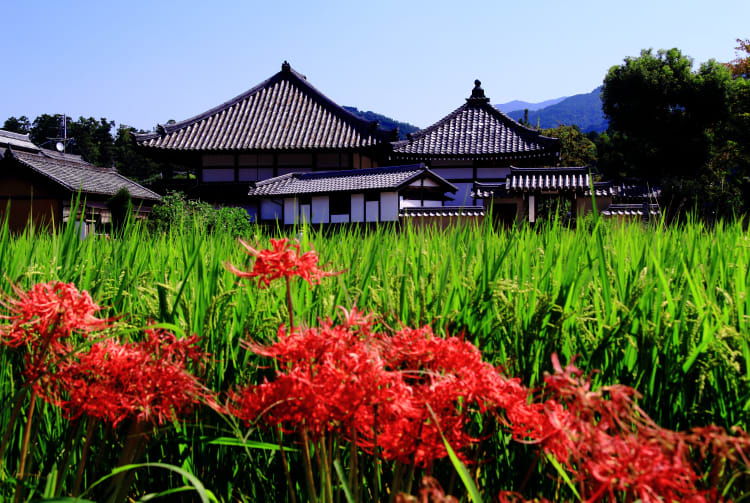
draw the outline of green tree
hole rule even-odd
[[[111,130],[115,125],[114,121],[109,121],[105,118],[100,119],[79,117],[77,121],[73,122],[68,129],[68,135],[73,138],[73,152],[82,156],[86,161],[98,166],[107,167],[112,167],[114,164],[114,140],[111,134]]]
[[[123,229],[133,208],[131,195],[127,189],[124,187],[117,191],[106,203],[111,215],[111,226],[113,231],[118,231]]]
[[[743,40],[738,38],[737,40],[738,46],[734,49],[736,50],[737,58],[726,65],[734,77],[750,78],[750,39]]]
[[[605,78],[602,94],[603,111],[610,121],[610,131],[620,135],[610,137],[618,142],[623,155],[622,171],[638,176],[696,176],[709,160],[711,145],[706,131],[728,119],[730,112],[731,75],[724,66],[713,61],[702,64],[698,71],[692,71],[692,60],[677,49],[659,50],[655,55],[651,50],[643,50],[638,58],[626,58],[624,64],[611,68]]]
[[[46,148],[53,148],[54,145],[50,145],[51,139],[60,137],[60,129],[61,117],[60,113],[55,115],[43,114],[34,119],[29,132],[31,141],[37,145]],[[69,131],[72,123],[72,119],[66,116],[66,124]]]
[[[29,120],[26,116],[21,116],[17,118],[12,116],[7,119],[4,123],[1,129],[12,132],[16,133],[25,134],[29,133],[31,128],[31,124]]]
[[[560,163],[564,166],[590,166],[596,163],[597,157],[596,145],[575,125],[562,125],[555,128],[542,130],[542,135],[558,138],[561,140]]]
[[[161,165],[151,159],[146,157],[136,150],[134,136],[137,131],[133,128],[121,124],[117,131],[114,141],[114,150],[115,166],[118,172],[127,177],[142,183],[150,183],[160,177],[162,169]]]

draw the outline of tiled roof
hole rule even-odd
[[[444,206],[442,207],[412,207],[402,208],[399,213],[400,217],[412,218],[427,217],[454,217],[461,216],[482,217],[486,214],[483,206]]]
[[[10,156],[25,166],[71,191],[76,192],[80,191],[84,194],[96,194],[110,196],[115,194],[122,188],[126,188],[133,198],[145,200],[159,200],[160,196],[154,192],[118,174],[114,169],[97,167],[82,160],[81,156],[41,150],[37,153],[22,152],[9,149],[6,158]]]
[[[588,168],[572,167],[564,168],[511,168],[510,173],[506,180],[505,188],[509,192],[563,191],[584,191],[590,188],[589,173]]]
[[[655,201],[659,199],[661,195],[661,188],[655,185],[651,185],[642,180],[636,180],[630,179],[617,183],[613,183],[612,189],[618,202],[630,202]]]
[[[39,147],[32,143],[28,134],[20,134],[0,129],[0,148],[11,147],[13,148],[34,151],[38,151]]]
[[[306,78],[292,69],[285,61],[281,71],[270,78],[235,98],[192,118],[176,123],[159,126],[159,131],[135,136],[141,146],[160,149],[181,150],[247,150],[280,149],[351,149],[371,146],[388,140],[390,133],[377,129],[377,123],[363,120],[336,104],[307,82]]]
[[[518,159],[540,157],[557,157],[560,149],[559,139],[542,136],[539,132],[521,125],[491,105],[486,97],[477,80],[471,97],[467,99],[466,103],[433,125],[414,134],[408,140],[394,143],[394,157],[402,159]]]
[[[606,216],[636,216],[640,217],[649,216],[656,216],[660,214],[660,207],[656,204],[612,204],[600,213]]]
[[[444,191],[455,192],[457,188],[421,164],[416,165],[337,171],[301,173],[292,173],[257,182],[249,191],[249,196],[267,197],[336,192],[356,192],[360,191],[398,189],[425,174],[440,185]]]
[[[496,183],[474,182],[471,192],[471,198],[482,199],[496,197],[503,197],[507,195],[507,192],[505,186],[505,182]]]

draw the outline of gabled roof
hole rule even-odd
[[[431,159],[518,159],[540,157],[557,158],[560,148],[559,139],[542,136],[540,132],[521,125],[490,104],[481,87],[481,82],[477,79],[471,97],[461,106],[433,125],[414,134],[407,141],[393,143],[394,156],[398,159],[426,160]]]
[[[58,184],[70,191],[76,193],[80,190],[82,194],[94,194],[110,196],[115,194],[122,188],[126,188],[132,197],[136,199],[157,201],[161,198],[158,194],[124,177],[111,168],[101,168],[85,162],[80,156],[49,151],[41,150],[35,153],[18,151],[9,148],[4,157],[6,159],[14,159],[24,166]]]
[[[279,149],[353,149],[372,146],[390,139],[390,133],[378,129],[376,122],[365,121],[336,104],[307,82],[306,77],[293,70],[285,61],[280,72],[237,97],[194,117],[177,123],[160,125],[157,132],[137,135],[136,139],[141,146],[159,149],[180,150],[256,150]]]
[[[39,147],[32,143],[28,134],[20,134],[0,129],[0,154],[6,147],[11,147],[17,149],[33,151],[39,151]]]
[[[307,194],[338,192],[355,192],[375,190],[398,190],[423,177],[429,178],[437,184],[437,188],[450,192],[454,192],[458,189],[453,185],[421,164],[415,165],[325,172],[292,173],[257,182],[249,191],[249,196],[264,197],[274,197]]]

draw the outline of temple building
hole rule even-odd
[[[242,94],[212,109],[180,122],[160,125],[155,132],[137,135],[136,140],[143,152],[152,157],[184,166],[196,174],[195,184],[189,191],[189,196],[217,204],[244,207],[252,217],[261,220],[282,219],[279,207],[266,199],[248,199],[248,188],[251,183],[292,173],[375,168],[390,148],[390,141],[396,138],[395,133],[381,130],[377,123],[361,119],[332,101],[310,84],[307,79],[284,62],[279,73]]]
[[[509,223],[522,220],[536,221],[538,203],[555,198],[565,202],[574,217],[592,209],[592,195],[601,199],[600,211],[616,200],[616,190],[609,185],[593,184],[587,167],[559,167],[561,140],[542,135],[540,131],[521,125],[491,105],[478,79],[465,103],[439,121],[399,142],[397,131],[382,131],[377,123],[363,120],[327,98],[306,80],[285,61],[280,72],[244,93],[212,109],[180,122],[159,125],[154,132],[135,136],[142,152],[156,159],[183,166],[195,176],[187,195],[218,205],[244,207],[254,221],[295,223],[303,220],[316,223],[375,222],[398,220],[456,222],[485,215],[491,205],[495,221]],[[428,198],[415,198],[413,183],[392,185],[394,173],[412,173],[418,164],[422,195],[427,182],[432,184]]]
[[[545,137],[538,131],[521,125],[490,104],[490,99],[486,97],[480,81],[476,80],[470,97],[458,108],[434,124],[411,135],[407,140],[393,143],[393,150],[387,161],[393,164],[422,162],[457,187],[457,192],[453,201],[447,204],[462,206],[476,205],[479,200],[472,192],[473,183],[478,182],[496,184],[505,181],[510,172],[511,166],[525,168],[539,168],[556,165],[559,161],[560,141],[556,138]]]

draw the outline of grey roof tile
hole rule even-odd
[[[0,129],[0,147],[9,147],[32,151],[39,151],[39,147],[32,143],[28,134],[20,134]]]
[[[356,192],[360,191],[398,189],[414,179],[425,173],[443,187],[445,191],[454,192],[458,189],[441,177],[420,164],[416,165],[338,171],[297,173],[291,173],[258,182],[250,189],[249,195],[259,197],[271,197],[304,194],[339,192]]]
[[[141,146],[159,149],[178,150],[254,150],[277,149],[352,149],[371,146],[387,141],[391,133],[377,129],[376,123],[363,120],[336,104],[307,82],[306,77],[296,72],[285,61],[280,72],[237,97],[192,118],[176,123],[159,126],[158,132],[136,135],[136,139]]]
[[[491,105],[486,97],[477,80],[471,97],[467,99],[466,103],[433,125],[414,134],[407,141],[393,143],[395,158],[410,159],[455,158],[501,158],[516,159],[538,157],[557,157],[560,147],[559,139],[542,136],[540,132],[521,125]]]
[[[115,194],[122,188],[126,188],[133,198],[155,201],[161,199],[158,194],[117,173],[114,169],[98,167],[86,162],[79,156],[74,155],[42,150],[36,153],[9,150],[11,156],[23,165],[73,192],[80,191],[85,194],[96,194],[110,196]]]

